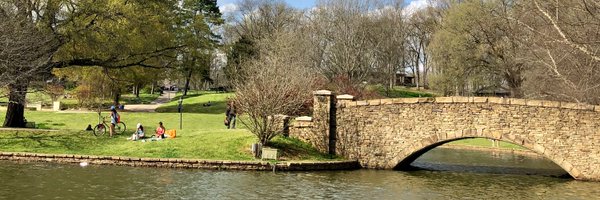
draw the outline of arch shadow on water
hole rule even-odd
[[[412,153],[396,163],[399,163],[392,169],[399,171],[407,171],[428,170],[432,169],[414,166],[413,163],[423,155],[432,150],[445,144],[459,140],[479,138],[490,139],[494,139],[489,137],[478,137],[469,136],[465,137],[461,137],[440,141],[424,147]],[[495,173],[491,171],[508,171],[508,174],[511,174],[511,171],[518,171],[521,169],[517,167],[503,166],[483,166],[471,165],[453,164],[449,164],[444,167],[450,170],[447,171],[464,171],[486,173]],[[534,149],[528,148],[526,146],[520,145],[510,141],[499,139],[495,139],[495,140],[501,141],[517,145],[522,147],[526,149],[530,152],[536,153],[545,159],[550,161],[558,167],[560,167],[564,173],[560,175],[547,175],[550,176],[564,178],[574,179],[571,173],[558,163],[554,160],[548,156],[541,153],[535,151]],[[528,175],[530,173],[524,173]]]

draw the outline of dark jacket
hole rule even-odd
[[[236,116],[237,114],[235,107],[236,106],[228,106],[225,114],[227,115],[225,116]]]

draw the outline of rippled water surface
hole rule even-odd
[[[565,172],[546,160],[506,154],[459,150],[434,149],[413,164],[418,167],[432,169],[406,172],[367,170],[320,172],[275,172],[214,171],[119,167],[111,166],[89,166],[67,165],[43,163],[18,163],[0,160],[0,199],[297,199],[496,199],[600,199],[600,183],[576,181],[566,178],[555,178]]]

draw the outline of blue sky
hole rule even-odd
[[[316,0],[285,0],[288,4],[294,7],[302,9],[306,8],[310,8],[314,6]],[[235,4],[238,0],[218,0],[217,2],[223,13],[229,12],[230,11],[235,8]],[[418,8],[423,6],[426,4],[426,0],[405,0],[406,5],[409,5],[406,7],[414,7]]]

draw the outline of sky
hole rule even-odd
[[[228,13],[236,10],[236,4],[237,0],[218,0],[217,2],[223,14],[227,14]],[[288,4],[292,6],[297,8],[304,9],[314,7],[315,3],[315,0],[285,0]],[[425,7],[427,4],[427,0],[405,0],[406,8],[409,10],[413,10]]]

